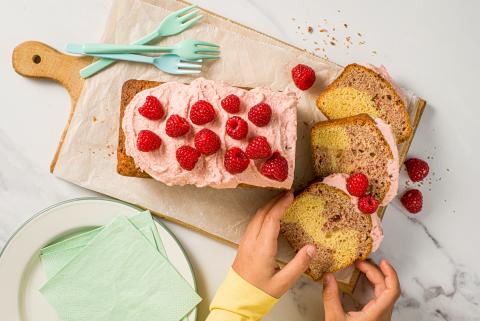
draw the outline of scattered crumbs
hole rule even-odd
[[[290,19],[293,21],[297,20],[293,17]]]
[[[328,32],[328,30],[324,28],[319,29],[319,32],[324,33],[324,32]]]
[[[340,13],[341,11],[342,10],[337,10],[337,13]]]
[[[306,38],[302,38],[303,42],[304,41],[308,40]]]
[[[318,51],[322,50],[321,49],[317,47],[313,50]]]
[[[300,29],[302,27],[298,26],[297,25],[297,29]]]
[[[361,41],[357,44],[362,45],[366,44],[365,43],[365,41]]]
[[[318,45],[318,42],[316,41],[313,42],[315,43],[313,44]]]
[[[94,116],[92,116],[92,121],[94,124],[97,120],[98,119]]]
[[[373,49],[372,54],[376,55],[377,53],[378,52],[374,50]]]
[[[335,42],[331,41],[330,40],[330,44],[333,46],[337,45],[336,44]]]
[[[313,32],[313,27],[309,26],[308,25],[307,30],[310,34],[311,33]]]
[[[345,22],[344,27],[347,28],[348,28],[348,26]]]
[[[356,34],[360,37],[362,37],[362,34],[359,32]]]
[[[451,170],[448,168],[445,170],[448,172]]]
[[[336,29],[334,28],[331,29],[334,31],[336,31]]]
[[[453,210],[452,213],[455,214],[456,212],[456,210]]]
[[[323,19],[324,23],[327,23],[327,19],[323,18],[325,19]]]

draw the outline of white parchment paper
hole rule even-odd
[[[241,188],[226,190],[190,187],[169,187],[152,179],[124,177],[116,173],[116,150],[118,141],[120,96],[122,84],[129,79],[190,82],[193,78],[189,76],[175,76],[162,73],[153,66],[120,62],[86,81],[53,172],[56,176],[84,187],[146,208],[169,219],[231,243],[238,243],[250,218],[257,208],[279,192],[257,188]],[[276,90],[283,90],[288,87],[295,91],[299,97],[298,108],[298,135],[294,186],[298,189],[306,185],[312,178],[309,139],[310,126],[325,117],[315,107],[315,98],[341,71],[341,67],[335,64],[217,16],[206,14],[206,19],[182,34],[160,40],[160,44],[168,44],[191,38],[217,43],[222,47],[221,59],[205,64],[201,75],[208,79],[223,80],[235,86],[248,87],[264,86]],[[131,43],[155,29],[163,17],[185,5],[171,0],[115,0],[101,41],[108,43]],[[298,63],[309,64],[316,72],[317,80],[313,88],[305,92],[298,90],[291,81],[290,70]],[[285,242],[281,241],[279,258],[287,261],[293,253]],[[349,283],[351,272],[339,274],[341,281]],[[413,94],[409,94],[410,107],[415,106],[416,99]]]

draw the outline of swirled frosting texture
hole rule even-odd
[[[225,83],[199,78],[188,85],[177,82],[169,82],[138,93],[126,107],[122,124],[122,128],[126,138],[125,143],[126,153],[134,159],[136,165],[155,179],[168,185],[195,185],[200,187],[208,186],[216,188],[234,188],[240,184],[244,184],[262,187],[290,188],[293,183],[297,129],[297,121],[296,108],[297,99],[294,92],[287,89],[282,92],[277,92],[264,88],[258,88],[247,90],[231,86]],[[260,135],[266,137],[273,151],[279,151],[288,161],[288,178],[282,182],[272,180],[262,175],[259,170],[263,160],[251,161],[247,169],[242,173],[233,175],[226,171],[223,162],[225,151],[233,147],[239,147],[244,151],[248,143],[249,138]],[[194,147],[194,134],[203,128],[212,129],[221,139],[221,149],[214,154],[207,156],[201,156],[193,170],[189,171],[182,169],[176,160],[175,151],[179,147],[185,144]],[[225,125],[229,117],[233,116],[222,109],[221,100],[229,94],[236,94],[241,100],[241,111],[236,115],[247,121],[249,126],[248,136],[241,140],[235,140],[226,134]],[[206,100],[212,104],[216,113],[216,119],[210,123],[199,126],[192,124],[188,118],[190,106],[198,100]],[[257,127],[248,120],[247,115],[249,108],[263,101],[272,107],[272,117],[270,123],[264,127]],[[139,132],[145,128],[158,134],[162,140],[162,146],[156,151],[145,153],[139,151],[136,147],[136,138]],[[157,97],[162,104],[166,115],[162,120],[152,121],[139,114],[138,109],[149,95]],[[176,138],[169,137],[165,132],[166,119],[173,114],[177,114],[188,119],[192,127],[185,136]]]

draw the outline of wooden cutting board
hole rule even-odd
[[[13,51],[12,60],[13,66],[16,72],[27,77],[48,79],[56,81],[66,88],[71,98],[70,114],[60,140],[55,154],[50,166],[50,171],[53,172],[65,137],[67,133],[81,92],[85,81],[80,77],[79,72],[81,69],[92,62],[93,58],[89,57],[66,55],[54,49],[43,43],[35,41],[27,41],[17,46]],[[348,293],[352,293],[358,280],[360,274],[358,270],[354,270],[350,283],[340,283],[342,290]],[[217,236],[209,233],[193,226],[188,225],[160,213],[155,213],[156,215],[179,224],[196,231],[219,240]],[[425,106],[425,100],[420,100],[417,107],[415,118],[413,123],[414,133],[417,128]],[[414,135],[412,135],[410,139],[402,145],[399,154],[402,163],[406,156]],[[378,213],[381,218],[386,208],[381,208]],[[231,245],[236,245],[224,240],[219,239]]]
[[[57,159],[70,124],[70,121],[74,113],[77,102],[84,84],[84,79],[79,76],[79,71],[93,61],[93,57],[67,55],[62,53],[43,43],[35,41],[27,41],[16,46],[12,55],[12,63],[13,67],[18,74],[27,77],[48,79],[59,82],[66,89],[70,96],[71,100],[70,113],[54,157],[50,166],[50,171],[53,172]]]

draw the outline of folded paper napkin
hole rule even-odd
[[[68,238],[43,249],[41,255],[42,261],[48,280],[40,290],[57,312],[61,321],[143,321],[147,320],[178,321],[187,314],[202,300],[168,261],[159,236],[149,213],[146,212],[132,218],[118,217],[109,225]]]

